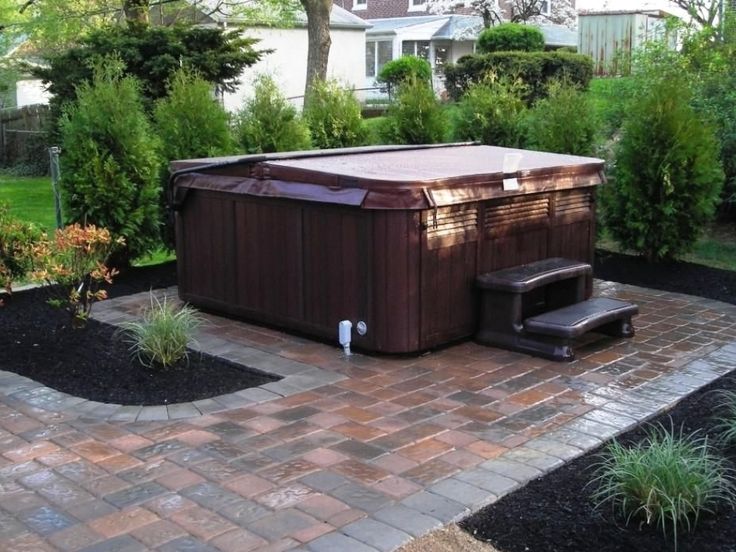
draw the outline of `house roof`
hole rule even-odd
[[[366,33],[370,36],[393,34],[400,30],[431,23],[445,21],[439,28],[428,26],[426,40],[475,40],[484,27],[482,18],[478,16],[464,15],[442,15],[438,16],[422,16],[395,18],[373,19],[367,21],[373,25]],[[546,45],[557,47],[570,46],[577,46],[577,32],[561,25],[549,24],[542,25],[536,25],[544,35]]]

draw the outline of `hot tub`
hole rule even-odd
[[[428,349],[475,334],[478,321],[478,301],[474,284],[476,275],[553,256],[593,262],[595,187],[603,182],[603,161],[597,159],[467,144],[429,147],[379,147],[174,162],[171,193],[175,216],[180,298],[198,307],[333,340],[340,320],[365,321],[366,335],[354,335],[353,346],[381,353],[409,353]],[[504,172],[504,163],[519,154],[518,170]]]

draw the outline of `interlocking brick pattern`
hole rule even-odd
[[[597,292],[639,303],[642,314],[636,319],[637,335],[631,340],[591,337],[577,348],[579,360],[567,365],[467,343],[415,358],[343,357],[338,349],[258,327],[214,317],[199,339],[201,348],[286,377],[279,382],[229,396],[151,410],[96,404],[59,393],[12,374],[0,371],[0,550],[170,551],[389,550],[489,502],[657,412],[736,366],[736,307],[702,299],[599,282]],[[127,318],[149,299],[144,295],[100,303],[98,317],[113,322]]]

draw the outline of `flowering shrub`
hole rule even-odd
[[[99,286],[104,282],[111,283],[118,271],[108,267],[104,264],[111,252],[124,244],[122,237],[114,240],[107,229],[95,227],[94,225],[84,226],[74,224],[56,231],[54,238],[50,240],[45,233],[33,249],[34,270],[31,274],[32,280],[46,285],[51,293],[49,304],[66,310],[71,314],[74,327],[81,327],[86,323],[93,304],[106,298],[108,293]]]
[[[0,287],[10,294],[13,280],[23,277],[30,268],[31,253],[32,245],[36,237],[36,233],[33,226],[10,217],[8,205],[0,204]],[[2,306],[2,299],[0,299],[0,306]]]

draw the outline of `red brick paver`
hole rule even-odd
[[[109,549],[158,550],[192,549],[197,541],[219,550],[283,550],[303,546],[339,530],[350,536],[349,526],[401,502],[410,506],[419,491],[450,492],[443,481],[473,481],[463,476],[492,459],[513,455],[520,462],[536,451],[547,459],[596,444],[595,435],[633,421],[660,392],[669,402],[730,369],[727,362],[708,364],[713,373],[688,370],[693,363],[736,341],[736,308],[703,299],[597,282],[598,292],[639,303],[642,314],[634,320],[638,333],[631,341],[594,337],[577,347],[578,360],[566,365],[467,343],[413,358],[355,356],[345,360],[338,349],[271,330],[215,317],[200,341],[250,348],[263,359],[300,362],[345,377],[339,381],[280,398],[177,421],[110,422],[86,413],[48,411],[29,404],[20,388],[5,387],[6,376],[0,371],[0,550],[105,550]],[[149,298],[145,295],[100,304],[102,312],[133,312]],[[559,451],[548,449],[549,441],[560,443]]]

